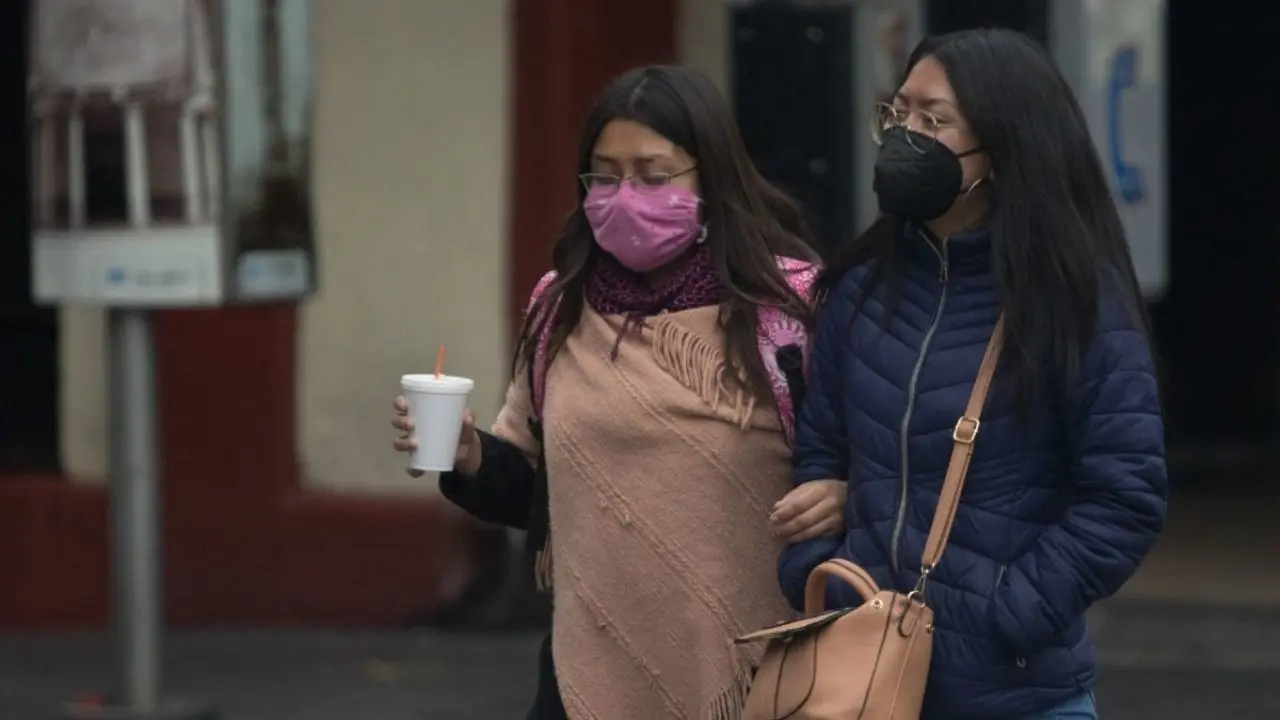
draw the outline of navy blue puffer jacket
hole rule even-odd
[[[1149,345],[1123,304],[1112,296],[1104,301],[1098,332],[1082,363],[1080,375],[1061,401],[1046,402],[1020,417],[1000,373],[982,419],[981,430],[948,547],[927,588],[926,599],[935,612],[934,652],[923,718],[1017,718],[1042,711],[1093,688],[1097,669],[1083,616],[1093,603],[1114,593],[1130,578],[1164,526],[1167,492],[1162,420]],[[820,315],[808,391],[796,431],[795,481],[842,477],[850,482],[844,537],[806,541],[787,549],[778,563],[782,589],[794,605],[801,607],[805,577],[818,562],[836,555],[865,567],[881,586],[906,592],[914,586],[952,445],[952,430],[962,413],[999,311],[986,233],[951,238],[943,253],[916,231],[903,238],[909,258],[906,283],[894,314],[883,330],[884,287],[879,285],[855,316],[854,305],[870,275],[866,265],[850,270],[829,295]],[[828,606],[853,606],[861,601],[850,589],[833,582],[828,588]]]

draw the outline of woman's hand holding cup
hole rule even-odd
[[[474,417],[468,410],[463,417],[455,458],[454,471],[471,478],[479,471],[482,457],[479,435],[475,428]],[[409,403],[403,395],[396,398],[393,405],[394,411],[391,425],[403,434],[393,442],[393,446],[398,452],[414,453],[418,448],[415,422],[409,411]],[[415,478],[423,475],[425,470],[409,467],[406,471]]]

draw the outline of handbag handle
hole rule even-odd
[[[820,563],[809,575],[806,582],[804,604],[804,611],[807,616],[812,616],[825,611],[825,599],[826,581],[828,577],[835,577],[849,585],[866,601],[870,601],[881,589],[866,570],[848,560],[840,559],[832,559]]]
[[[974,450],[974,444],[981,425],[980,419],[997,366],[1002,346],[1004,319],[1002,315],[997,321],[988,344],[963,415],[958,420],[953,430],[953,447],[937,506],[923,554],[920,579],[912,593],[916,600],[923,602],[923,592],[929,576],[940,560],[949,538]]]

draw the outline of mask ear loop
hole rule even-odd
[[[985,175],[977,179],[966,189],[961,193],[958,202],[963,203],[969,196],[975,188],[985,180],[994,178],[989,178],[990,172],[989,175]],[[958,160],[984,151],[983,147],[980,145],[955,155]]]
[[[694,243],[699,245],[704,243],[708,236],[708,226],[705,224],[703,224],[699,235]]]

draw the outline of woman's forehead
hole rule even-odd
[[[593,157],[598,160],[621,162],[626,162],[688,159],[688,154],[667,138],[646,125],[630,120],[619,119],[607,123],[600,133],[593,150]]]
[[[941,105],[955,106],[955,96],[944,68],[934,57],[924,57],[914,66],[896,96],[924,110]]]

